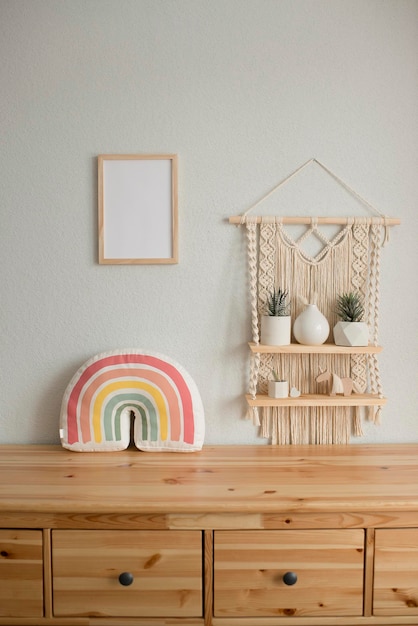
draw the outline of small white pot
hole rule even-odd
[[[339,321],[334,327],[333,332],[335,344],[341,346],[350,346],[355,347],[368,345],[369,336],[368,325],[364,322],[347,322]]]
[[[272,398],[287,398],[289,394],[289,388],[288,381],[273,381],[269,380],[268,383],[268,396]]]
[[[290,345],[291,339],[291,316],[273,316],[263,315],[261,318],[261,343],[265,345],[279,346],[284,345]]]

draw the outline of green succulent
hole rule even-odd
[[[274,381],[277,382],[285,382],[284,379],[280,378],[277,371],[273,369],[271,371],[273,378]]]
[[[349,292],[337,296],[336,307],[336,314],[345,322],[359,322],[363,321],[364,313],[365,313],[364,308],[360,294],[356,292]]]
[[[270,316],[288,316],[290,313],[290,303],[287,303],[286,301],[288,297],[288,290],[282,290],[280,287],[269,294],[267,301],[267,314]]]

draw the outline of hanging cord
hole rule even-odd
[[[246,220],[247,215],[255,208],[291,180],[310,164],[315,163],[320,166],[323,170],[335,180],[347,191],[374,213],[382,220],[385,228],[385,234],[383,244],[384,246],[389,240],[389,225],[398,224],[400,221],[386,216],[338,176],[316,158],[312,158],[299,167],[293,172],[281,181],[274,187],[246,210],[242,215],[237,218],[233,217],[229,219],[231,223],[244,224]],[[284,218],[284,221],[292,221],[292,219]]]
[[[242,217],[245,218],[247,214],[272,195],[281,187],[283,186],[299,173],[306,167],[311,163],[317,160],[312,158],[308,161],[298,168],[284,179],[278,183],[275,187],[268,192],[252,205],[242,214]]]

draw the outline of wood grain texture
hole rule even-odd
[[[205,591],[204,598],[204,608],[205,626],[211,626],[213,611],[213,536],[213,532],[209,531],[204,531],[204,587]]]
[[[348,617],[341,616],[337,617],[329,617],[325,616],[315,617],[272,617],[252,618],[243,617],[219,618],[215,617],[212,622],[212,626],[309,626],[417,626],[417,622],[410,618],[404,616],[390,617],[372,617],[368,618],[352,616]]]
[[[50,529],[46,528],[42,530],[43,544],[43,578],[44,600],[44,614],[46,618],[50,618],[53,616],[52,577],[52,558],[51,535]]]
[[[374,615],[404,615],[415,616],[416,623],[418,623],[418,528],[413,529],[379,529],[375,531],[375,563],[374,586]]]
[[[366,534],[365,542],[364,579],[364,616],[370,617],[373,613],[373,598],[374,576],[374,552],[375,528],[367,528],[365,532]]]
[[[43,616],[43,581],[42,550],[42,530],[0,530],[0,617],[8,617],[13,616],[18,617]]]
[[[0,446],[0,510],[10,517],[14,514],[51,515],[114,516],[116,523],[118,516],[178,514],[269,514],[278,515],[299,514],[352,514],[394,516],[404,513],[418,512],[418,444],[401,444],[396,445],[314,446],[221,446],[206,447],[200,452],[186,454],[141,452],[134,450],[111,453],[80,453],[67,451],[57,446]]]

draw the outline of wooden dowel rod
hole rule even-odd
[[[401,223],[399,218],[370,217],[370,218],[355,217],[351,218],[347,217],[322,217],[312,218],[308,216],[303,217],[299,216],[288,217],[282,217],[281,220],[284,224],[310,224],[314,221],[319,224],[331,224],[344,225],[349,224],[352,220],[360,222],[367,221],[364,223],[372,223],[391,226],[398,225]],[[241,216],[231,216],[228,223],[240,225],[242,219],[246,220],[246,217],[242,218]],[[261,216],[256,216],[257,223],[261,222],[262,218]]]

